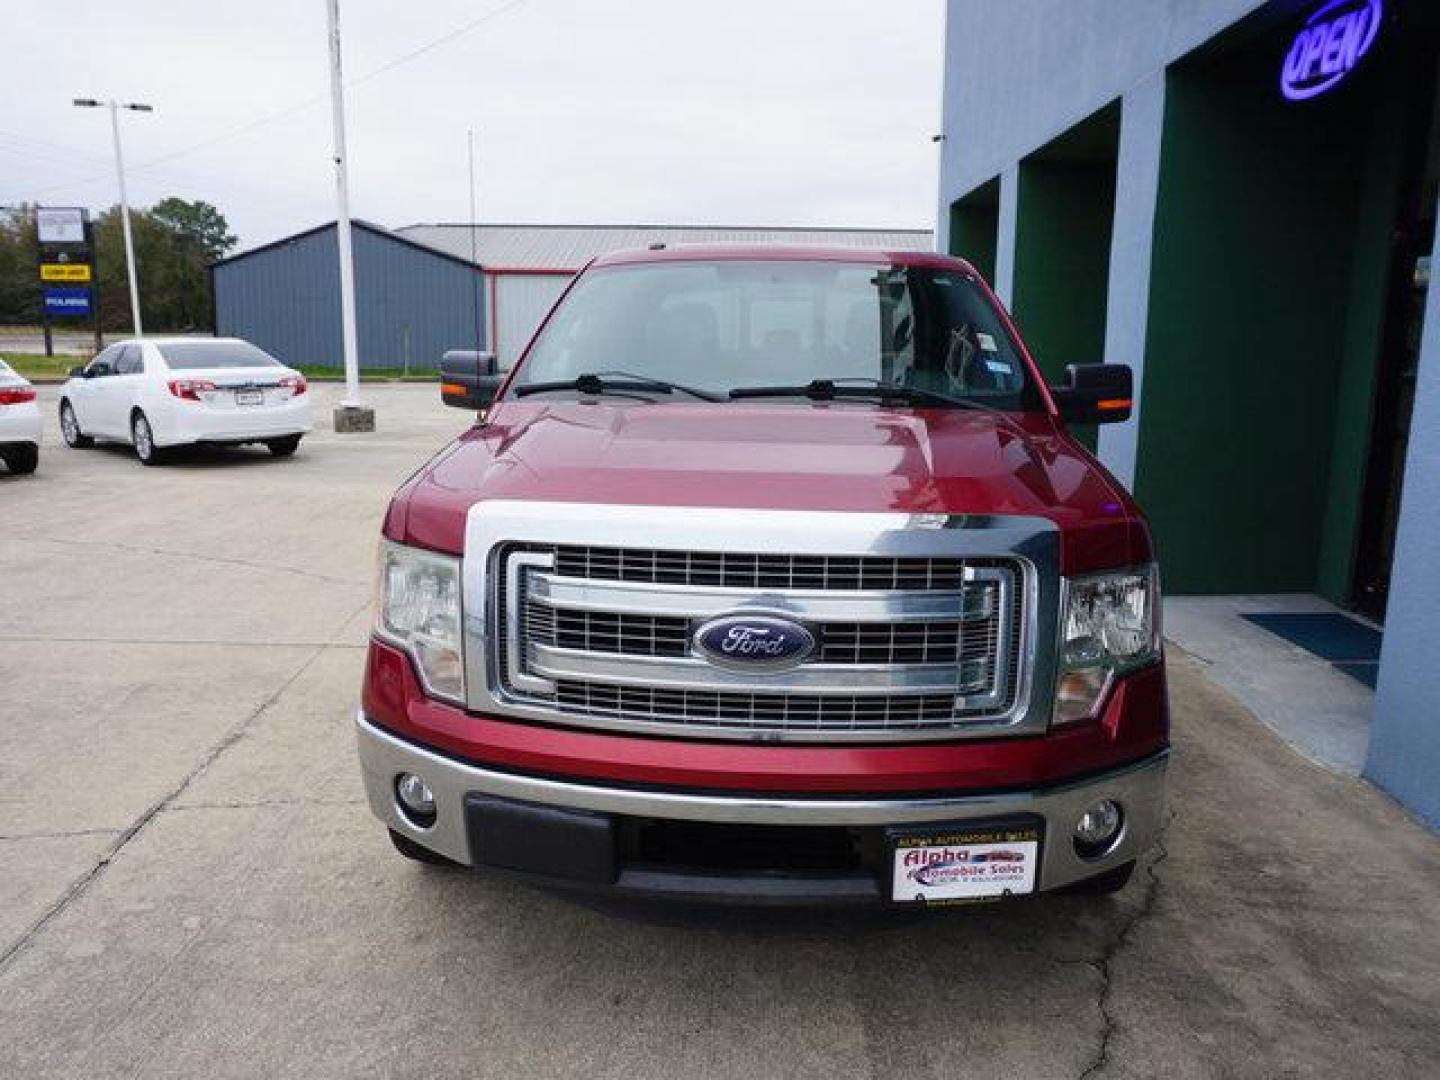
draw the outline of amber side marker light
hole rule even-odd
[[[1099,410],[1108,411],[1116,411],[1132,408],[1132,399],[1105,399],[1097,402],[1096,406]]]
[[[441,383],[441,390],[442,394],[464,396],[467,392],[466,387],[460,384],[448,383]]]

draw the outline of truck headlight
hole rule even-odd
[[[412,657],[427,693],[463,705],[465,696],[462,642],[461,559],[387,541],[380,546],[376,635],[406,650]]]
[[[1054,717],[1055,724],[1072,723],[1091,718],[1114,677],[1155,661],[1160,654],[1158,569],[1153,564],[1139,569],[1067,578]]]

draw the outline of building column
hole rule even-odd
[[[1115,212],[1110,250],[1104,361],[1131,365],[1134,375],[1134,407],[1130,419],[1124,423],[1099,427],[1098,456],[1122,484],[1133,490],[1135,477],[1145,361],[1153,235],[1159,178],[1164,118],[1165,90],[1163,72],[1157,72],[1127,92],[1122,99],[1121,126],[1116,172]]]
[[[1433,827],[1440,828],[1440,710],[1435,679],[1440,670],[1440,637],[1435,616],[1440,610],[1440,561],[1435,557],[1440,530],[1440,283],[1433,270],[1426,299],[1416,390],[1411,422],[1376,698],[1365,775]]]
[[[1014,277],[1019,194],[1019,164],[1009,165],[1000,175],[1000,187],[998,217],[996,236],[996,257],[994,291],[1008,310],[1013,302]]]

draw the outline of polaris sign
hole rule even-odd
[[[43,289],[43,309],[47,315],[76,317],[90,315],[92,310],[91,293],[89,288],[80,287],[48,286]]]
[[[1383,12],[1381,0],[1329,0],[1314,12],[1295,36],[1284,60],[1281,77],[1281,89],[1287,100],[1298,101],[1316,97],[1331,89],[1355,67],[1373,44],[1379,30]]]

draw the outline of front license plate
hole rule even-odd
[[[262,405],[264,400],[263,391],[257,390],[236,390],[236,402],[238,406],[255,406]]]
[[[1034,892],[1042,839],[1040,825],[1025,824],[980,826],[894,836],[892,888],[894,902],[965,902]]]

